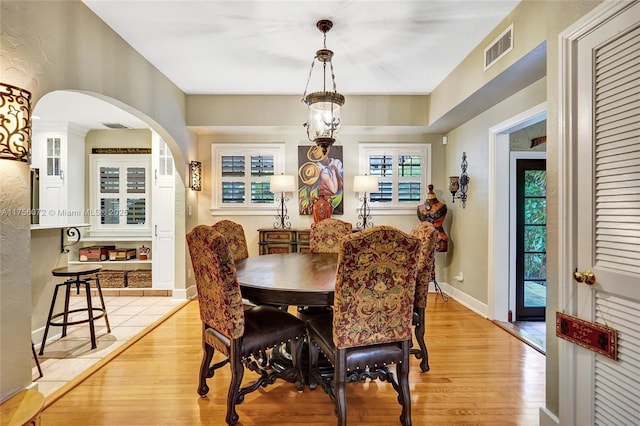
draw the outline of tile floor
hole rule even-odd
[[[111,329],[111,333],[107,333],[104,317],[95,321],[97,348],[91,350],[90,334],[88,324],[79,324],[68,328],[66,337],[47,342],[43,355],[39,355],[39,343],[36,349],[44,377],[38,379],[38,371],[34,361],[32,372],[33,379],[38,385],[38,390],[46,397],[60,388],[124,344],[130,339],[186,301],[165,297],[146,296],[142,297],[126,296],[105,296],[104,297]],[[70,305],[76,307],[86,306],[86,298],[82,295],[72,297]],[[61,327],[51,327],[48,335],[60,337]],[[92,301],[95,306],[99,306],[99,299],[95,296]]]

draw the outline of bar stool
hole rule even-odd
[[[97,347],[95,334],[94,321],[100,318],[104,317],[107,329],[107,332],[111,332],[106,309],[98,277],[95,274],[101,269],[101,265],[73,265],[52,270],[52,274],[57,277],[67,277],[66,281],[62,283],[56,284],[50,308],[42,342],[39,354],[43,355],[46,340],[50,326],[58,326],[63,327],[62,333],[62,337],[65,337],[67,333],[67,326],[85,323],[89,322],[92,347],[93,350]],[[69,310],[69,303],[71,287],[75,285],[78,294],[81,286],[85,287],[86,301],[87,307]],[[54,314],[55,305],[58,291],[63,286],[65,290],[64,311]],[[91,295],[91,281],[94,281],[101,304],[101,307],[93,307]],[[69,319],[69,314],[78,312],[87,312],[87,318],[71,321]],[[63,320],[59,322],[54,322],[55,318],[63,317]]]

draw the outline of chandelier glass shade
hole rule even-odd
[[[344,96],[337,92],[332,60],[334,52],[326,48],[326,33],[332,28],[333,24],[331,20],[319,20],[315,26],[324,34],[324,47],[317,51],[312,63],[302,100],[309,108],[308,118],[304,126],[306,127],[308,139],[321,147],[324,154],[335,141],[341,125],[341,108],[345,102]],[[322,82],[322,90],[307,94],[315,62],[322,64],[323,71]],[[327,90],[328,86],[333,90]]]

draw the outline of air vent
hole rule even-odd
[[[129,129],[129,127],[120,123],[100,123],[104,126],[110,129]]]
[[[513,24],[512,24],[496,38],[490,44],[484,51],[484,69],[485,71],[498,61],[513,49]]]

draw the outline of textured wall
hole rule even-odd
[[[31,383],[31,356],[30,341],[31,331],[30,312],[31,300],[29,264],[30,260],[30,218],[26,212],[30,207],[29,193],[30,183],[29,167],[27,163],[0,159],[0,330],[0,346],[2,350],[0,357],[1,386],[0,393],[0,400],[4,400],[24,388]]]

